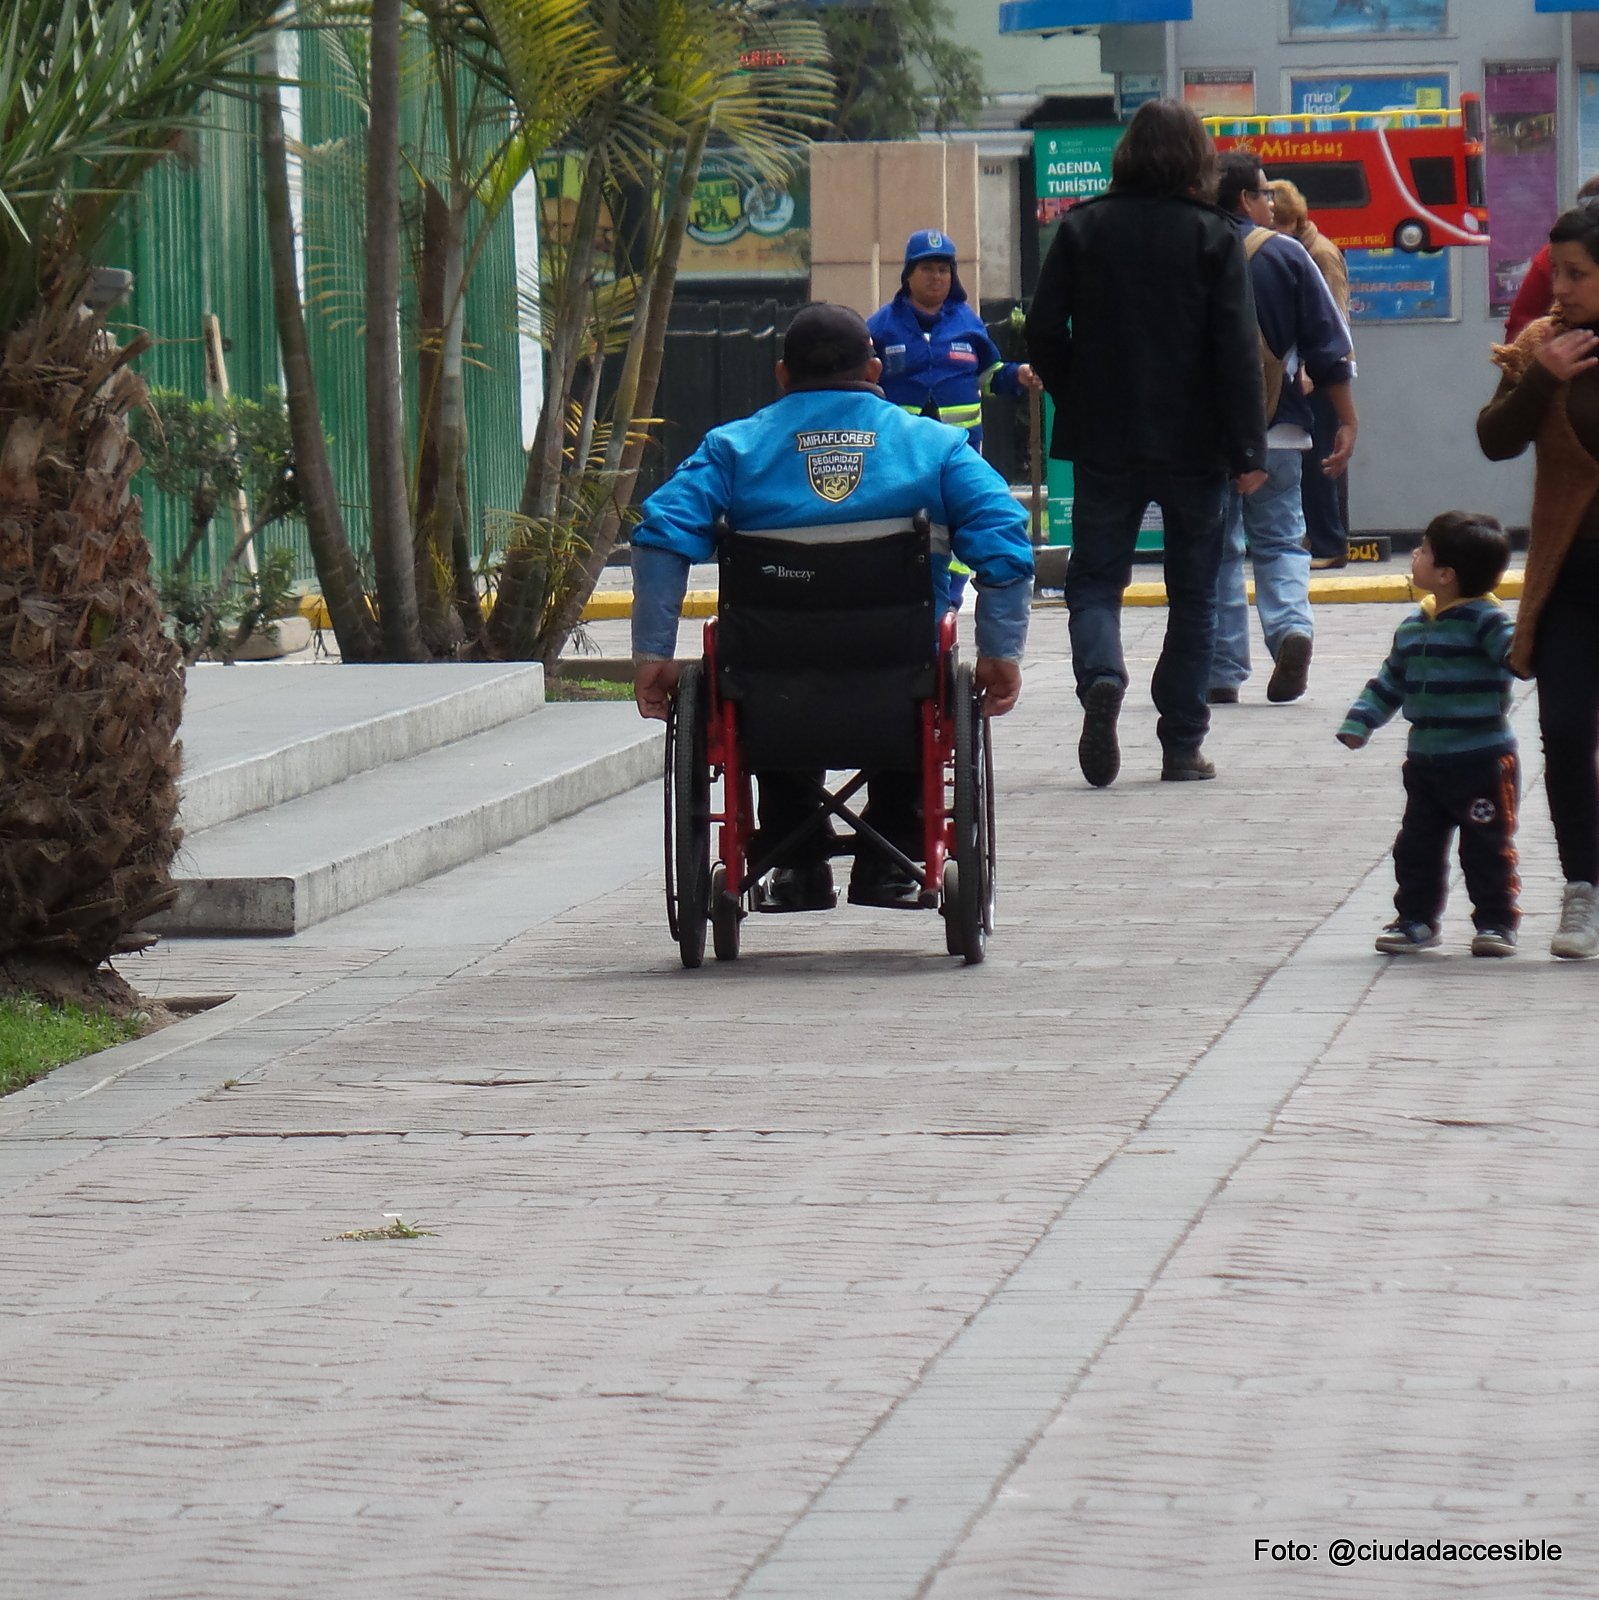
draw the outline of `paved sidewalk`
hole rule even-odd
[[[1527,761],[1524,952],[1511,962],[1472,961],[1458,895],[1441,954],[1388,963],[1370,950],[1388,910],[1402,731],[1352,755],[1331,732],[1387,645],[1398,607],[1326,607],[1307,700],[1269,708],[1261,672],[1215,723],[1216,783],[1161,785],[1146,683],[1164,613],[1128,613],[1134,667],[1119,783],[1093,792],[1079,778],[1063,614],[1041,612],[1022,706],[999,726],[1002,925],[980,969],[950,961],[936,917],[860,911],[752,922],[737,966],[680,972],[660,908],[660,795],[641,789],[475,864],[286,940],[168,945],[125,970],[152,993],[238,993],[228,1007],[73,1067],[1,1105],[0,1597],[622,1600],[1000,1600],[1004,1597],[1542,1597],[1599,1594],[1599,1354],[1599,1093],[1592,1024],[1599,967],[1548,958],[1558,893],[1529,695],[1517,709]],[[1332,1560],[1335,1539],[1558,1542],[1560,1561]],[[429,1232],[413,1241],[339,1240],[396,1212]],[[1307,1546],[1300,1559],[1256,1558],[1256,1540]]]

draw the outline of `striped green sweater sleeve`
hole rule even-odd
[[[1364,739],[1400,710],[1410,726],[1408,751],[1415,756],[1440,759],[1512,748],[1515,742],[1508,723],[1511,679],[1508,663],[1513,624],[1498,604],[1485,598],[1462,602],[1431,618],[1418,609],[1398,627],[1388,659],[1351,708],[1340,731]]]

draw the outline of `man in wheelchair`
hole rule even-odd
[[[1033,559],[1024,514],[1000,474],[967,445],[963,431],[893,406],[876,385],[881,372],[864,319],[846,307],[818,302],[800,309],[787,331],[777,372],[781,398],[751,416],[714,429],[645,504],[632,538],[634,587],[632,632],[636,703],[643,717],[665,719],[677,685],[676,638],[691,563],[715,560],[719,538],[793,538],[808,558],[826,562],[829,550],[909,526],[919,511],[931,521],[933,618],[949,609],[949,562],[952,554],[977,574],[976,679],[986,716],[1002,715],[1017,703],[1032,591]],[[836,903],[830,865],[831,831],[819,822],[770,874],[762,890],[768,910],[829,909]],[[912,859],[920,856],[919,774],[871,767],[863,820]],[[759,837],[774,842],[793,832],[812,809],[804,774],[773,769],[757,769]],[[848,896],[854,904],[917,907],[922,885],[888,857],[867,851],[856,856]]]

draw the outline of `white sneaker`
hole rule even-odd
[[[1559,927],[1551,942],[1550,950],[1553,956],[1570,959],[1590,958],[1599,953],[1599,892],[1594,884],[1578,881],[1565,884]]]

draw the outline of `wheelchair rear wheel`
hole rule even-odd
[[[667,794],[667,899],[669,927],[678,943],[683,966],[692,969],[702,965],[711,903],[710,835],[710,775],[707,756],[705,688],[701,664],[692,662],[682,668],[668,731]]]
[[[946,866],[944,889],[947,949],[972,965],[984,959],[987,937],[994,927],[995,897],[994,849],[995,835],[991,788],[992,766],[988,719],[982,716],[972,667],[964,664],[957,668],[953,700],[954,722],[954,860]]]

